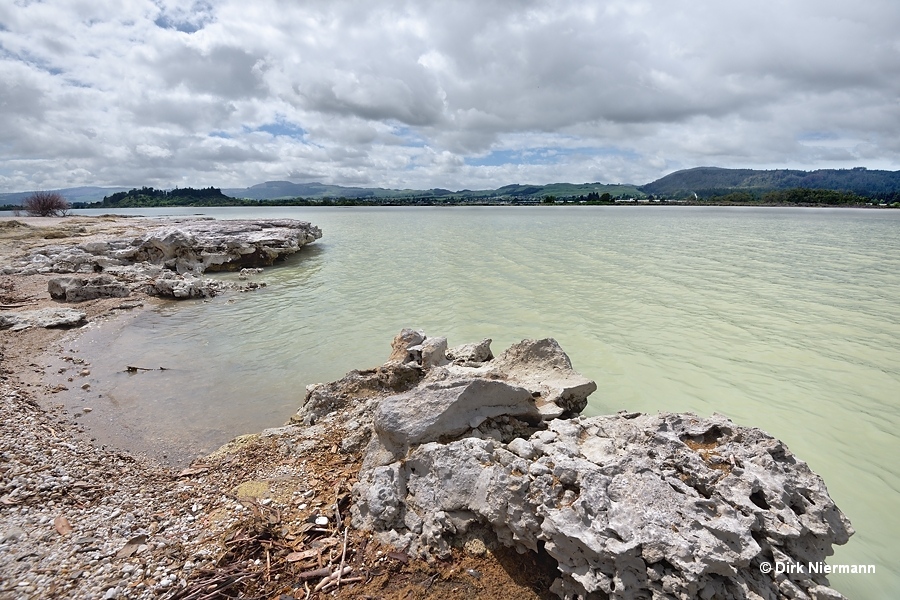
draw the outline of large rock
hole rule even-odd
[[[587,397],[597,389],[596,383],[580,375],[574,370],[570,359],[554,339],[549,338],[541,340],[524,340],[511,346],[490,363],[492,370],[534,392],[545,412],[553,416],[569,416],[579,414],[587,405]],[[559,411],[550,406],[555,405]]]
[[[845,544],[852,532],[849,522],[829,498],[824,483],[778,441],[757,429],[739,427],[720,415],[705,420],[693,415],[664,414],[581,418],[553,421],[549,428],[515,444],[475,438],[423,444],[411,450],[404,460],[376,467],[362,477],[354,525],[381,533],[381,539],[416,552],[442,555],[471,529],[489,528],[501,543],[526,551],[545,551],[558,562],[560,576],[552,588],[562,597],[657,598],[697,598],[808,597],[805,590],[828,583],[824,577],[804,575],[780,580],[760,572],[762,562],[805,564],[823,562],[834,544]]]
[[[273,265],[275,261],[295,253],[303,246],[321,237],[321,231],[307,222],[285,219],[273,220],[196,220],[153,231],[136,242],[132,248],[116,253],[116,258],[162,265],[181,274],[191,272],[198,274],[209,271],[236,270]]]
[[[421,362],[421,353],[417,354],[412,348],[417,347],[425,341],[425,335],[422,331],[405,328],[393,339],[391,346],[392,350],[387,362],[403,363],[414,362]]]
[[[69,302],[79,302],[98,298],[126,296],[139,289],[148,293],[180,299],[214,296],[223,289],[254,289],[265,285],[256,281],[241,285],[198,278],[203,272],[265,267],[296,252],[303,246],[321,238],[321,230],[307,222],[287,219],[263,220],[236,220],[189,219],[173,220],[171,225],[151,229],[136,239],[132,236],[85,242],[75,245],[53,244],[37,248],[0,269],[3,274],[21,274],[26,275],[62,273],[76,275],[51,279],[47,286],[52,297]]]
[[[70,308],[45,308],[36,310],[7,313],[0,313],[0,329],[9,329],[13,331],[18,331],[32,327],[49,328],[68,328],[82,326],[86,321],[86,314]]]
[[[480,366],[480,363],[488,361],[494,358],[490,346],[493,341],[489,338],[485,338],[481,342],[464,344],[447,350],[446,354],[447,358],[457,364],[472,366]]]
[[[76,303],[100,298],[119,297],[127,297],[131,292],[130,287],[118,281],[110,275],[101,275],[91,278],[73,276],[53,278],[48,281],[48,290],[52,298],[72,303]]]
[[[381,401],[374,416],[374,427],[382,442],[392,450],[403,453],[410,446],[460,435],[476,428],[490,418],[506,415],[537,423],[541,418],[530,391],[502,381],[477,378],[449,378],[438,381],[430,381],[407,393],[391,396]]]
[[[848,521],[831,500],[821,479],[777,440],[757,429],[738,426],[719,414],[706,419],[690,414],[636,414],[547,420],[539,405],[548,400],[568,416],[577,411],[595,385],[573,371],[568,357],[554,340],[525,340],[490,361],[468,360],[472,352],[458,352],[462,364],[428,364],[421,347],[441,348],[443,340],[405,329],[393,342],[391,360],[379,369],[353,372],[340,381],[310,387],[297,421],[342,423],[348,434],[341,448],[352,453],[366,447],[351,510],[354,527],[374,532],[379,541],[425,557],[445,556],[474,536],[524,552],[548,553],[558,564],[558,578],[551,589],[563,598],[841,598],[821,575],[794,574],[774,576],[760,572],[762,563],[819,563],[853,533]]]

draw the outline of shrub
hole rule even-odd
[[[32,194],[23,200],[23,207],[29,216],[38,216],[42,217],[59,216],[65,216],[70,208],[69,202],[60,194],[56,192],[49,192],[39,191]]]

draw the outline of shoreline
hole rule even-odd
[[[0,508],[4,523],[0,531],[0,600],[57,597],[114,600],[184,597],[185,590],[222,584],[240,578],[255,577],[260,588],[280,585],[265,568],[267,553],[249,539],[266,532],[276,515],[267,508],[279,505],[276,522],[301,532],[326,517],[327,527],[317,526],[315,562],[305,570],[316,573],[315,565],[334,565],[341,560],[340,534],[350,532],[346,506],[360,466],[360,453],[340,450],[347,433],[340,427],[288,427],[295,431],[285,440],[282,428],[238,437],[185,469],[168,468],[147,457],[97,445],[87,430],[60,406],[53,406],[52,390],[44,381],[45,362],[34,359],[54,352],[63,340],[84,333],[78,329],[46,329],[34,327],[20,331],[0,330]],[[358,562],[373,565],[380,597],[400,599],[417,590],[426,592],[440,578],[441,595],[448,598],[499,597],[554,598],[532,591],[531,584],[546,571],[510,549],[497,549],[495,553],[457,553],[452,560],[430,565],[379,545],[364,532],[354,532],[345,540]],[[66,239],[57,232],[61,226],[79,236],[136,234],[170,219],[64,217],[59,219],[34,219],[34,225],[52,232],[50,238],[2,237],[11,230],[0,227],[0,265],[34,246]],[[37,309],[58,305],[47,293],[48,274],[0,275],[4,303]],[[75,304],[91,320],[116,317],[122,298],[102,298]],[[318,598],[326,594],[312,591],[317,579],[298,578],[293,584],[299,597]],[[231,557],[226,541],[236,534],[249,536],[245,556]],[[356,598],[356,591],[327,589],[329,597]],[[145,293],[129,300],[153,304],[161,301]],[[535,572],[523,580],[506,571],[512,565],[516,571]],[[81,356],[77,369],[89,369],[90,357]],[[308,558],[287,565],[296,568],[310,563]]]
[[[178,210],[187,209],[201,211],[212,209],[248,209],[261,210],[270,209],[274,211],[296,208],[308,209],[399,208],[531,208],[539,207],[546,208],[651,207],[730,208],[774,208],[872,210],[888,210],[900,208],[889,204],[851,204],[845,205],[823,204],[757,203],[736,203],[689,201],[624,201],[605,204],[592,204],[576,202],[557,202],[553,204],[508,202],[495,202],[481,203],[471,202],[449,203],[391,203],[369,204],[322,204],[318,203],[290,205],[226,205],[200,206],[188,205],[81,208],[70,209],[67,217],[50,217],[53,219],[90,218],[101,216],[158,219],[164,216],[149,217],[143,214],[125,215],[117,212],[111,213],[105,211]],[[17,216],[15,210],[5,207],[0,210],[0,219],[22,220],[29,219],[46,219],[48,218]],[[170,215],[176,218],[205,218],[200,212],[187,215]],[[87,215],[80,211],[101,211],[94,215]]]
[[[21,351],[29,344],[16,344],[10,361],[3,357],[3,369],[14,368],[3,382],[3,454],[10,466],[3,471],[0,505],[13,525],[0,535],[0,571],[14,587],[0,587],[0,598],[38,597],[47,590],[69,597],[126,598],[182,598],[241,579],[246,594],[293,590],[295,597],[319,597],[336,590],[336,597],[359,597],[359,587],[341,588],[328,575],[344,571],[344,557],[350,557],[346,582],[388,598],[439,596],[449,598],[492,597],[553,598],[549,591],[557,568],[540,553],[521,554],[487,534],[447,550],[447,555],[423,561],[416,550],[401,551],[379,543],[379,537],[352,527],[350,518],[368,437],[365,408],[325,410],[304,426],[292,425],[240,437],[181,471],[160,468],[152,462],[95,446],[74,435],[78,429],[56,413],[38,408],[32,401],[45,390],[23,385],[26,365],[34,378],[42,368]],[[378,369],[352,372],[341,381],[313,386],[303,403],[308,416],[336,399],[357,396],[369,405],[406,386],[404,372],[426,369],[425,350],[395,343],[393,355],[419,351],[420,367],[387,363]],[[20,338],[32,337],[30,348],[46,349],[63,335],[57,332],[16,332]],[[84,304],[96,318],[122,299],[97,299]],[[705,462],[713,460],[705,433],[697,432],[696,450]],[[382,374],[400,377],[387,388],[364,392]],[[533,457],[527,442],[516,436],[517,454]],[[624,423],[641,415],[629,414],[610,418]],[[726,463],[713,463],[712,471],[730,471]],[[766,502],[757,498],[749,510],[759,510]],[[3,332],[4,355],[10,345],[7,331]],[[597,426],[595,421],[577,421],[578,426]],[[46,283],[46,275],[24,276]],[[561,498],[571,500],[571,483]],[[580,412],[580,404],[560,411]],[[592,446],[591,455],[607,452]],[[494,447],[486,437],[484,448]],[[37,301],[52,303],[47,296]]]

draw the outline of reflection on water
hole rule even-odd
[[[449,337],[450,345],[492,337],[495,353],[521,338],[554,336],[571,356],[576,368],[599,383],[588,411],[595,414],[620,410],[720,412],[745,425],[757,426],[782,439],[823,478],[859,533],[831,562],[877,564],[877,575],[833,577],[838,587],[852,598],[886,598],[900,587],[898,575],[900,474],[900,211],[791,209],[601,207],[536,208],[360,209],[209,209],[217,217],[288,216],[310,220],[324,230],[323,239],[262,277],[270,286],[260,291],[146,311],[128,324],[106,324],[79,342],[82,353],[93,360],[94,412],[86,417],[123,443],[180,458],[210,450],[235,435],[281,424],[297,406],[307,384],[337,378],[350,369],[377,365],[387,357],[392,336],[406,325]],[[122,374],[125,364],[172,369]]]

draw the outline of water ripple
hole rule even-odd
[[[307,384],[339,377],[349,369],[379,364],[389,353],[389,340],[401,327],[412,326],[449,337],[451,344],[493,337],[495,351],[523,337],[556,336],[581,371],[599,382],[589,413],[620,410],[720,412],[782,438],[827,481],[834,497],[854,522],[859,534],[834,560],[878,563],[877,579],[834,578],[849,596],[872,597],[900,587],[900,578],[890,570],[900,529],[896,508],[900,486],[900,402],[900,211],[629,208],[539,208],[365,209],[284,209],[276,215],[309,219],[324,229],[325,238],[264,276],[269,288],[204,304],[180,304],[146,316],[104,343],[109,369],[129,360],[178,365],[178,370],[154,379],[156,401],[147,401],[147,381],[110,375],[119,420],[128,422],[130,444],[177,446],[189,437],[191,451],[212,447],[233,435],[280,424],[299,403]],[[253,216],[246,210],[214,209],[217,216]]]

